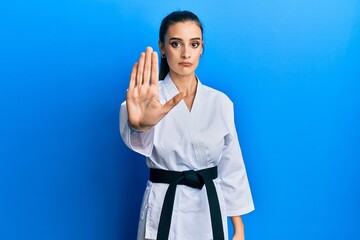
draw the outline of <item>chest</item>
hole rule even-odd
[[[179,106],[179,107],[172,110],[157,126],[155,131],[154,148],[154,152],[157,160],[161,161],[171,168],[181,165],[191,168],[203,168],[217,164],[224,148],[225,136],[229,134],[229,133],[225,124],[220,115],[214,115],[212,111],[205,110],[198,114],[193,114],[187,111],[187,112]]]
[[[183,100],[185,104],[186,105],[189,112],[191,112],[195,97],[195,94],[191,94],[186,96],[185,96]]]

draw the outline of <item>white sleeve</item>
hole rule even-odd
[[[221,186],[224,196],[226,208],[226,212],[228,216],[236,216],[248,213],[254,210],[254,206],[246,171],[238,139],[234,121],[234,115],[233,106],[231,102],[230,112],[226,113],[229,117],[227,120],[230,127],[230,133],[225,138],[225,146],[218,167],[219,177],[221,180]]]
[[[126,102],[123,102],[121,105],[119,117],[120,133],[122,138],[124,142],[128,147],[134,151],[139,153],[147,157],[151,155],[153,147],[154,135],[155,128],[150,129],[145,132],[141,133],[132,131],[129,126],[128,123],[128,116],[126,106]]]

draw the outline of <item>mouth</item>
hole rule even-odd
[[[184,67],[191,67],[193,64],[189,62],[181,62],[178,64]]]

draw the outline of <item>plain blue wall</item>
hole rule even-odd
[[[198,14],[204,23],[206,48],[197,73],[204,83],[227,93],[235,103],[236,123],[257,210],[244,217],[247,240],[360,239],[359,221],[360,206],[360,4],[356,0],[252,1],[167,1],[75,0],[55,1],[35,0],[31,1],[1,1],[0,7],[0,239],[8,240],[107,239],[135,239],[140,203],[148,174],[144,159],[126,148],[120,138],[118,130],[118,112],[120,104],[124,99],[131,67],[147,44],[157,48],[158,27],[162,18],[174,9],[189,9]]]

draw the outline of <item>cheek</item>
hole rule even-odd
[[[174,67],[175,66],[175,62],[176,62],[174,58],[172,57],[174,56],[168,55],[167,58],[167,62],[170,67]]]
[[[195,56],[197,62],[199,62],[201,57],[201,52],[198,52]]]
[[[198,60],[200,58],[202,53],[202,49],[198,49],[194,50],[193,56],[194,55]]]
[[[167,50],[166,54],[167,52],[166,57],[169,62],[170,61],[174,60],[176,58],[174,52],[170,50]]]
[[[167,59],[168,63],[170,66],[173,65],[178,62],[179,57],[178,56],[176,52],[174,51],[168,51],[167,54]]]

